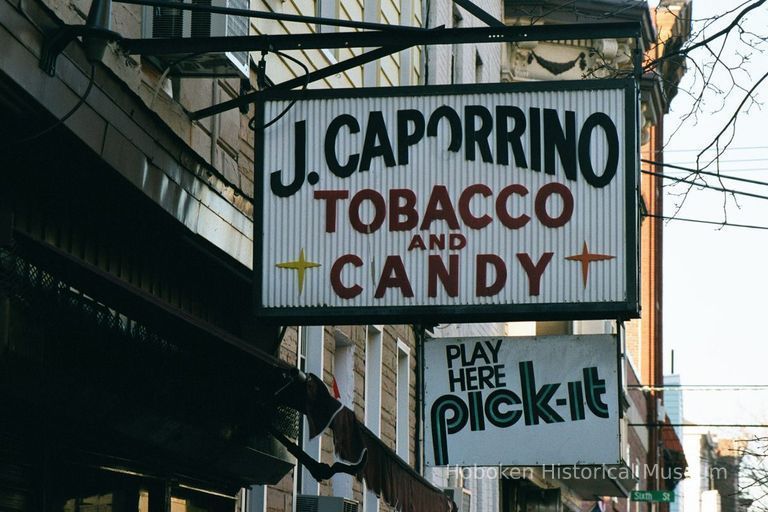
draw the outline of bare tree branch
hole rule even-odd
[[[702,40],[685,47],[675,52],[660,57],[650,62],[648,66],[655,66],[659,61],[666,60],[677,57],[686,56],[696,49],[707,45],[721,37],[727,36],[733,29],[737,28],[746,15],[750,12],[766,3],[767,0],[759,0],[754,3],[744,8],[728,25],[711,36],[707,37]]]
[[[723,134],[735,123],[742,108],[748,101],[753,99],[752,95],[757,88],[768,76],[768,72],[766,72],[749,90],[740,103],[725,125],[721,130],[706,147],[698,152],[696,160],[697,168],[699,167],[700,159],[703,154],[719,141]],[[722,152],[718,151],[718,156],[722,154]]]

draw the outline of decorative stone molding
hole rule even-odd
[[[550,80],[577,80],[585,78],[606,78],[632,71],[632,48],[626,40],[606,39],[598,40],[562,41],[533,43],[529,42],[506,45],[506,56],[502,72],[502,80],[507,81]]]

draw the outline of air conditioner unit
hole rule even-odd
[[[341,497],[329,496],[304,495],[297,495],[296,512],[358,512],[358,502]]]
[[[447,495],[456,504],[458,512],[471,512],[471,491],[462,487],[457,487],[455,488],[444,488],[443,493]]]
[[[142,14],[142,38],[169,38],[243,36],[248,35],[249,23],[248,17],[200,12],[153,6],[144,6]],[[224,77],[247,78],[249,74],[249,53],[244,52],[219,52],[196,55],[183,54],[144,56],[163,70],[170,67],[169,74],[173,76],[190,77]],[[248,9],[249,4],[248,0],[182,0],[193,5]]]

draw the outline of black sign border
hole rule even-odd
[[[260,320],[289,325],[370,324],[416,323],[421,324],[511,321],[619,319],[640,318],[639,254],[640,250],[639,186],[640,182],[639,158],[640,154],[639,129],[639,89],[635,79],[591,79],[593,80],[430,86],[326,89],[295,91],[264,91],[255,105],[254,164],[253,283],[253,304],[255,315]],[[625,140],[625,201],[627,206],[625,251],[626,257],[626,301],[616,301],[565,303],[419,306],[331,306],[265,307],[261,300],[263,285],[261,274],[264,225],[258,219],[264,199],[264,123],[264,103],[273,100],[301,100],[320,99],[413,96],[484,93],[563,91],[587,91],[623,88],[625,105],[625,134],[635,140]]]

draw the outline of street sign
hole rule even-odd
[[[631,492],[631,500],[642,502],[655,502],[670,503],[675,501],[674,499],[675,495],[674,492],[657,490],[640,490]]]

